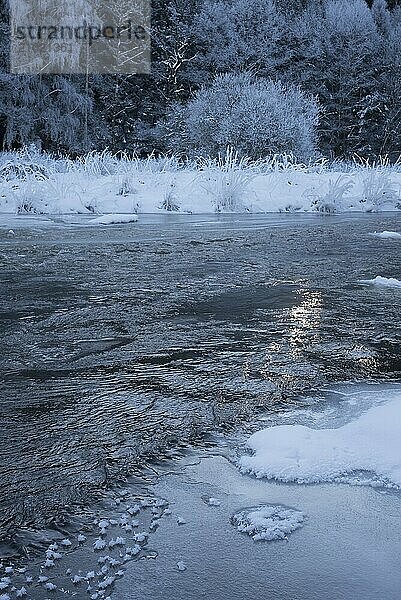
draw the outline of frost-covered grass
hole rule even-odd
[[[198,213],[223,212],[289,212],[302,211],[326,214],[348,211],[372,212],[401,209],[401,164],[390,165],[385,159],[378,163],[370,164],[357,158],[353,163],[332,162],[322,159],[306,164],[297,162],[291,154],[270,156],[263,160],[251,161],[228,149],[226,154],[216,159],[181,162],[175,156],[159,157],[152,155],[145,159],[126,154],[114,155],[107,151],[89,154],[75,160],[44,154],[30,148],[16,152],[0,153],[0,212],[22,214],[114,214],[128,214],[165,212]]]

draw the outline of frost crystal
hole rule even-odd
[[[232,522],[241,533],[247,533],[255,541],[268,541],[286,539],[289,534],[303,526],[305,516],[302,512],[280,505],[263,505],[261,506],[249,509],[234,514],[232,518]]]

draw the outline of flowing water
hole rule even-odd
[[[401,242],[370,236],[371,231],[400,230],[399,215],[344,215],[325,218],[311,215],[229,216],[188,216],[142,217],[136,225],[90,227],[84,219],[48,222],[16,218],[12,224],[15,235],[8,233],[10,222],[0,226],[1,433],[0,501],[2,538],[10,538],[19,526],[42,527],[72,505],[84,506],[149,458],[163,456],[165,452],[218,429],[227,429],[263,410],[294,404],[299,393],[318,388],[328,381],[365,380],[398,380],[401,372],[399,315],[401,311],[401,290],[365,285],[358,282],[378,276],[401,278]]]

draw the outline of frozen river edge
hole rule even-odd
[[[139,598],[199,598],[205,595],[219,599],[237,598],[336,599],[398,598],[401,581],[398,565],[401,557],[400,528],[400,491],[379,478],[375,481],[373,472],[356,469],[374,469],[379,476],[381,470],[371,463],[363,465],[357,460],[367,451],[376,459],[382,457],[390,464],[398,465],[398,432],[400,425],[400,385],[354,385],[337,386],[325,397],[330,400],[317,409],[297,410],[263,417],[257,422],[269,426],[248,438],[244,448],[242,436],[234,440],[222,436],[216,448],[182,460],[177,470],[162,477],[155,487],[156,496],[167,498],[172,515],[150,540],[159,554],[156,563],[141,562],[135,575],[136,586],[140,584]],[[269,470],[269,465],[278,464],[289,474],[289,465],[302,470],[308,463],[302,453],[313,453],[313,436],[320,438],[313,459],[315,468],[330,467],[330,455],[338,459],[337,452],[356,459],[355,465],[339,465],[349,476],[347,484],[340,482],[309,485],[280,482]],[[266,475],[259,474],[257,478],[242,474],[244,461],[258,459],[254,441],[261,439]],[[124,599],[132,598],[132,576],[128,570],[124,586],[118,596]],[[301,429],[305,437],[300,448],[291,445]],[[352,448],[341,441],[351,429],[354,444]],[[253,449],[255,456],[246,455],[237,460],[247,447]],[[279,437],[281,447],[275,445],[274,438]],[[396,478],[398,466],[391,477]],[[324,454],[325,443],[330,449]]]
[[[400,422],[395,414],[390,421],[376,418],[378,411],[385,415],[395,405],[400,406],[400,384],[347,384],[327,389],[318,405],[313,398],[302,408],[265,413],[236,434],[215,433],[206,445],[172,453],[168,459],[154,462],[140,477],[131,477],[124,487],[107,494],[81,524],[71,522],[65,529],[43,531],[38,539],[42,548],[48,545],[43,557],[7,567],[0,581],[0,600],[11,600],[11,593],[34,600],[48,600],[66,595],[94,600],[194,600],[205,597],[219,600],[268,599],[299,600],[354,600],[398,599],[401,582],[399,567],[401,555],[400,487],[388,487],[384,481],[360,478],[363,472],[355,472],[347,483],[298,484],[251,476],[240,471],[243,454],[255,436],[285,429],[288,444],[300,425],[329,439],[357,425],[369,433],[390,441],[391,428]],[[275,460],[270,441],[266,447],[265,461]],[[248,433],[262,426],[266,427],[247,440]],[[283,456],[295,461],[293,452],[286,449]],[[399,456],[397,446],[393,444],[394,460]],[[372,444],[371,453],[380,454],[379,449]]]
[[[157,560],[139,561],[128,568],[124,578],[117,583],[114,596],[121,600],[196,599],[204,597],[226,600],[281,598],[294,600],[375,599],[379,598],[398,599],[401,582],[399,563],[401,553],[399,495],[369,488],[338,484],[306,485],[279,484],[242,475],[228,459],[221,455],[205,455],[196,457],[178,472],[163,476],[154,489],[155,494],[168,499],[173,515],[153,534],[150,544],[158,553]],[[255,542],[247,535],[239,533],[231,521],[232,514],[245,508],[263,504],[280,504],[303,511],[307,516],[303,527],[291,535],[287,541]],[[208,505],[206,498],[219,498],[220,506]],[[187,569],[181,572],[177,566],[182,561]],[[186,522],[177,526],[176,514]]]

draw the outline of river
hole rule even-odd
[[[261,412],[296,405],[303,393],[318,390],[328,382],[357,381],[397,381],[400,377],[400,290],[379,288],[358,282],[378,276],[401,278],[401,242],[370,236],[373,231],[400,230],[400,216],[391,214],[343,215],[324,217],[313,215],[189,215],[141,216],[137,224],[93,227],[82,216],[53,219],[3,218],[0,228],[1,433],[0,518],[3,553],[22,552],[27,543],[18,531],[39,529],[90,506],[130,474],[190,442],[202,445],[213,432],[231,431]]]

